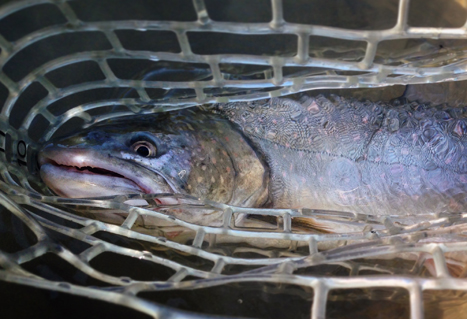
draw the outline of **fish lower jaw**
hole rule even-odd
[[[50,167],[56,167],[52,174],[61,175],[66,178],[66,174],[74,174],[74,177],[80,179],[80,176],[91,175],[103,178],[114,178],[128,181],[136,186],[131,189],[138,189],[130,193],[143,193],[147,194],[152,192],[150,188],[134,179],[130,177],[122,171],[117,171],[108,169],[106,163],[99,163],[102,161],[95,160],[93,154],[88,154],[84,151],[77,154],[66,154],[66,150],[57,149],[60,151],[53,150],[48,152],[46,151],[39,155],[38,161],[42,172],[42,168],[47,165],[49,168],[46,172],[51,172]],[[41,171],[41,176],[44,175],[50,178],[47,173],[43,174]],[[88,177],[88,181],[93,177]],[[120,191],[117,195],[121,194]],[[43,178],[44,181],[47,180]]]
[[[40,175],[47,186],[60,196],[75,198],[108,196],[133,194],[175,193],[174,189],[166,182],[161,184],[162,176],[155,180],[150,176],[150,172],[134,172],[134,166],[126,161],[121,160],[115,157],[108,157],[99,152],[83,149],[69,149],[58,147],[48,147],[39,154]],[[162,205],[169,204],[175,204],[175,200],[161,200],[158,204]]]
[[[141,193],[146,193],[140,186],[131,180],[111,174],[107,175],[99,174],[87,169],[80,169],[73,167],[60,165],[46,164],[42,164],[40,170],[41,176],[46,185],[59,195],[72,198],[96,197],[118,195]]]
[[[152,192],[146,191],[137,184],[131,180],[127,179],[121,175],[111,172],[107,175],[100,174],[93,171],[93,169],[79,168],[62,165],[44,164],[41,167],[41,176],[44,181],[54,192],[60,196],[75,198],[112,196],[141,193],[148,194]],[[180,204],[177,199],[169,198],[154,198],[155,202],[159,205],[163,206]],[[124,203],[135,206],[144,206],[148,204],[146,200],[142,199],[130,199]]]

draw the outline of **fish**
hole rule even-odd
[[[438,106],[399,99],[389,102],[364,101],[332,95],[328,97],[320,95],[315,97],[305,96],[299,99],[277,98],[245,102],[226,103],[108,121],[72,136],[53,141],[44,147],[39,154],[40,176],[47,186],[59,196],[75,198],[141,193],[169,193],[184,194],[235,206],[257,208],[307,208],[383,216],[433,214],[443,212],[456,213],[465,211],[467,184],[467,120],[463,109]],[[347,232],[349,228],[329,222],[296,219],[295,227],[305,226],[317,232]],[[220,215],[192,214],[189,221],[202,225],[220,225]],[[158,199],[161,205],[177,204],[177,198]]]
[[[90,129],[48,144],[40,152],[38,158],[41,179],[57,195],[68,198],[83,198],[140,193],[147,194],[173,193],[190,195],[196,198],[245,207],[263,207],[267,200],[267,181],[266,166],[259,154],[256,153],[242,132],[235,128],[233,123],[211,112],[188,110],[139,116],[105,122]],[[204,211],[196,213],[191,210],[175,217],[200,225],[211,226],[221,225],[220,211],[216,214]],[[164,228],[163,234],[172,239],[176,237],[181,241],[180,228],[175,224],[144,216],[142,222],[143,228],[150,228],[149,232]],[[115,213],[101,214],[95,216],[100,220],[120,224],[125,215]],[[155,198],[159,206],[179,204],[179,200],[169,197]],[[141,206],[148,203],[143,200],[131,200],[124,203]]]

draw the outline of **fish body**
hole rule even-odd
[[[334,96],[330,99],[320,96],[316,98],[306,98],[299,102],[287,99],[249,102],[248,106],[235,103],[220,106],[220,113],[236,124],[250,140],[255,149],[264,156],[270,173],[269,194],[274,208],[298,208],[305,207],[383,215],[398,215],[464,211],[467,207],[465,196],[467,189],[467,158],[466,119],[461,108],[436,107],[425,104],[404,102],[386,103],[361,102]]]
[[[184,110],[156,115],[141,116],[98,126],[72,137],[57,141],[45,147],[40,153],[41,176],[45,183],[58,195],[75,198],[140,192],[145,193],[182,193],[242,207],[307,208],[385,215],[419,214],[463,211],[467,206],[465,195],[467,188],[467,157],[466,120],[462,109],[450,109],[411,102],[380,103],[364,102],[334,96],[330,99],[320,96],[296,101],[289,99],[273,99],[240,103],[218,104],[206,110]],[[220,222],[213,217],[201,216],[191,221],[206,225]]]
[[[266,166],[241,132],[229,121],[214,114],[185,110],[174,112],[133,118],[106,124],[50,144],[39,153],[40,174],[44,182],[58,195],[71,198],[78,198],[138,193],[175,193],[188,194],[201,198],[237,206],[252,207],[261,207],[267,200],[267,181]],[[193,216],[190,221],[206,225],[216,222],[205,216]],[[163,205],[178,203],[173,199],[166,198],[158,200]]]

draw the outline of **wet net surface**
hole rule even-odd
[[[36,151],[53,137],[80,130],[110,118],[165,111],[205,103],[239,101],[281,96],[316,88],[361,88],[465,79],[466,3],[451,1],[389,1],[385,3],[332,1],[225,1],[117,1],[3,1],[0,10],[0,97],[2,105],[0,120],[0,197],[1,211],[0,278],[5,289],[31,295],[38,289],[51,292],[43,302],[30,302],[31,311],[40,310],[53,299],[57,310],[69,295],[98,303],[82,316],[98,316],[111,305],[118,313],[163,318],[204,318],[209,315],[269,318],[275,317],[340,318],[348,316],[417,318],[459,315],[464,306],[467,242],[465,238],[467,214],[440,214],[421,216],[382,216],[312,210],[245,209],[177,195],[141,195],[75,200],[56,197],[44,186],[37,175]],[[293,219],[297,217],[364,225],[362,233],[318,234],[301,232],[292,228]],[[203,208],[217,212],[223,225],[203,226],[180,220],[166,213],[172,208],[188,210]],[[140,221],[148,217],[176,224],[193,235],[184,243],[173,242],[157,229],[142,228]],[[277,222],[269,228],[259,229],[235,224],[237,214],[268,216]],[[116,225],[99,221],[99,213],[120,210],[123,223]],[[154,198],[178,196],[186,203],[179,207],[159,207]],[[124,202],[134,198],[147,200],[147,207],[132,207]],[[79,313],[80,300],[70,304]],[[13,309],[18,316],[24,310]]]

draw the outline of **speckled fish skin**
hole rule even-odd
[[[161,115],[147,115],[116,123],[103,125],[48,146],[41,153],[42,162],[41,175],[48,186],[64,197],[84,197],[131,193],[138,191],[149,193],[166,192],[186,193],[215,201],[246,207],[305,208],[356,212],[367,214],[416,214],[464,211],[467,207],[465,196],[467,189],[467,127],[464,109],[398,101],[391,103],[360,102],[335,96],[328,98],[320,96],[296,101],[289,99],[276,99],[213,105],[203,109],[183,110]],[[71,159],[84,158],[82,166],[90,166],[107,169],[127,178],[116,180],[108,176],[78,175],[79,171],[59,172],[45,158],[62,161],[61,165],[80,166],[76,162],[66,163]],[[161,152],[160,156],[145,159],[130,149],[134,137],[148,133]],[[193,221],[210,225],[210,221],[200,216]]]
[[[270,171],[269,196],[275,208],[296,208],[305,207],[373,214],[414,214],[464,211],[467,207],[466,197],[467,187],[467,119],[462,108],[439,107],[399,100],[392,103],[381,103],[365,102],[333,96],[329,99],[322,96],[313,98],[307,97],[298,102],[288,99],[276,99],[216,105],[217,112],[236,124],[252,142],[257,151],[263,155]]]
[[[57,194],[65,197],[78,198],[140,193],[177,193],[188,194],[201,198],[238,206],[251,207],[260,206],[267,201],[267,179],[265,166],[242,133],[227,120],[208,112],[194,112],[190,109],[162,114],[142,116],[108,122],[74,136],[62,139],[48,145],[40,152],[39,159],[41,178]],[[147,157],[139,155],[131,146],[140,141],[151,142],[157,149],[157,154]],[[222,219],[217,216],[190,216],[190,221],[203,225],[222,224]],[[101,174],[93,174],[89,167],[102,169],[121,175]]]

